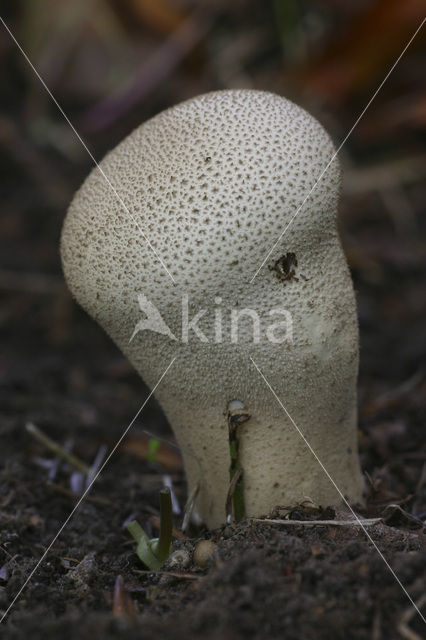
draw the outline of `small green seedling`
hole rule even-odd
[[[137,543],[137,547],[136,552],[140,560],[150,569],[154,571],[159,570],[163,566],[170,554],[171,550],[172,530],[173,526],[172,519],[172,504],[171,500],[170,489],[166,487],[160,491],[160,534],[159,538],[150,539],[150,538],[135,519],[125,526]]]
[[[150,438],[148,442],[148,451],[146,457],[148,461],[153,462],[157,462],[157,452],[161,445],[160,441],[154,438]]]

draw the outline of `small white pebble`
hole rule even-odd
[[[212,557],[216,550],[216,544],[211,541],[207,540],[202,540],[196,544],[194,551],[193,558],[195,564],[202,568],[208,567],[210,557]]]

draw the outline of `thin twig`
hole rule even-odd
[[[346,169],[343,184],[343,190],[346,195],[353,196],[390,188],[405,186],[422,180],[426,173],[426,156],[421,154],[401,159],[394,159],[374,164],[370,164],[361,168],[357,167]]]
[[[65,487],[49,482],[45,484],[48,489],[60,494],[61,494],[74,500],[77,500],[80,496],[80,495]],[[114,502],[107,498],[99,496],[87,496],[86,500],[94,504],[98,504],[102,506],[112,506],[117,509],[119,508],[118,504]]]
[[[89,466],[72,454],[67,451],[60,445],[54,441],[41,431],[37,426],[30,422],[26,423],[26,430],[43,445],[54,453],[62,458],[85,475],[89,474],[90,470]]]
[[[277,519],[257,519],[257,518],[252,521],[258,523],[277,524],[286,526],[290,525],[299,525],[310,526],[321,525],[344,526],[372,526],[383,522],[383,518],[377,518],[353,520],[307,520]]]
[[[201,575],[196,575],[189,573],[178,572],[172,571],[165,571],[157,570],[159,571],[143,570],[139,570],[133,569],[133,573],[138,574],[144,575],[153,574],[166,575],[178,578],[194,580],[197,580],[203,577],[205,577]]]
[[[401,618],[400,622],[398,626],[398,631],[402,637],[408,640],[422,640],[422,637],[411,629],[408,625],[411,620],[416,613],[416,609],[413,607],[408,607],[403,614]],[[415,603],[417,608],[417,609],[421,609],[426,603],[426,593]]]

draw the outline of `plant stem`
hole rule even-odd
[[[136,520],[132,521],[125,526],[137,543],[137,548],[136,552],[141,561],[150,569],[154,571],[158,570],[163,566],[170,554],[173,527],[172,516],[172,502],[169,488],[165,488],[160,491],[160,537],[151,539]]]
[[[233,505],[234,517],[237,522],[241,521],[245,516],[244,492],[242,469],[237,461],[236,466],[230,470],[230,474],[231,484],[237,472],[241,472],[235,486],[232,497]]]
[[[167,487],[160,491],[160,534],[158,542],[157,553],[159,558],[165,557],[167,558],[170,552],[170,548],[172,537],[173,522],[172,519],[172,505],[170,489]]]
[[[137,543],[139,543],[140,539],[145,536],[147,537],[147,535],[140,525],[136,520],[132,521],[126,525],[126,528],[132,536]]]
[[[243,495],[239,501],[239,498],[237,504],[234,504],[234,496],[237,485],[241,484],[240,486],[242,490],[242,485],[241,485],[243,471],[242,468],[238,468],[233,474],[232,479],[230,483],[226,500],[225,508],[227,524],[231,521],[232,513],[237,514],[235,517],[237,520],[237,515],[241,519],[244,517],[244,512],[242,513],[239,507],[241,504],[241,500],[244,507],[243,499]]]
[[[26,430],[48,449],[60,457],[86,475],[90,473],[90,468],[83,462],[75,456],[67,451],[41,431],[37,426],[30,422],[26,424]]]
[[[238,426],[250,419],[250,416],[244,407],[243,403],[238,403],[242,406],[228,411],[228,419],[229,441],[231,463],[230,464],[230,491],[229,495],[232,500],[234,517],[237,522],[241,521],[245,516],[244,492],[243,479],[243,470],[240,463],[239,456],[239,449]],[[228,511],[228,505],[225,510]]]

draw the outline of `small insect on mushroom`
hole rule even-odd
[[[294,279],[296,282],[298,279],[295,275],[295,269],[298,264],[297,258],[295,253],[291,252],[287,252],[276,260],[273,265],[269,265],[269,270],[274,271],[276,274],[279,280],[285,281]]]

